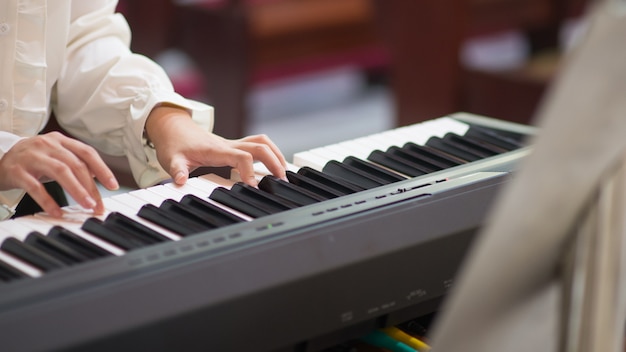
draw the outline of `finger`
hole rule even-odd
[[[11,153],[13,166],[21,170],[18,174],[27,174],[28,178],[18,182],[25,186],[20,187],[34,194],[43,208],[59,215],[60,211],[57,204],[49,201],[49,195],[41,191],[42,184],[40,180],[45,179],[57,180],[62,187],[82,206],[100,213],[104,212],[104,206],[90,171],[85,164],[75,153],[77,151],[84,155],[90,155],[88,150],[85,154],[85,149],[79,141],[74,142],[69,138],[55,132],[24,140],[24,143],[16,144]]]
[[[61,217],[63,213],[60,207],[47,191],[42,183],[38,181],[35,177],[26,172],[15,175],[20,178],[22,186],[21,186],[42,209],[45,212],[54,217]]]
[[[101,195],[94,180],[95,176],[108,190],[115,190],[120,187],[112,172],[93,148],[73,139],[64,139],[62,145],[67,149],[68,153],[63,153],[63,162],[70,167],[70,171],[75,177],[82,189],[79,187],[72,190],[68,189],[68,193],[77,192],[81,198],[73,198],[82,206],[88,209],[92,209],[96,215],[101,215],[105,210]],[[88,193],[87,197],[82,194],[83,188]],[[75,183],[70,183],[70,187],[77,187]]]
[[[235,168],[239,172],[241,180],[245,183],[250,185],[256,187],[258,183],[256,179],[253,164],[254,160],[252,154],[241,150],[234,150],[232,155],[233,161],[229,162],[229,165]]]
[[[279,148],[267,135],[261,134],[259,135],[255,135],[246,137],[242,140],[247,141],[252,141],[252,142],[264,144],[270,147],[271,151],[276,155],[283,167],[287,168],[287,163],[286,159]]]
[[[257,160],[263,163],[274,176],[284,179],[286,178],[286,170],[278,155],[276,155],[269,145],[257,143],[243,142],[238,145],[237,148],[250,154],[253,160]],[[249,167],[253,167],[251,162]]]
[[[93,148],[77,140],[61,135],[51,135],[60,143],[62,148],[55,150],[53,156],[56,161],[52,163],[53,174],[47,176],[57,180],[60,184],[74,200],[84,208],[93,210],[95,214],[99,215],[104,213],[104,205],[102,198],[94,180],[94,175],[97,175],[105,180],[105,187],[113,187],[114,190],[118,187],[112,172]],[[114,180],[113,184],[110,179]]]
[[[99,192],[93,178],[90,175],[84,164],[76,159],[71,153],[67,152],[68,156],[63,159],[54,159],[48,162],[49,164],[48,168],[49,172],[45,176],[56,180],[67,193],[79,204],[84,208],[91,209],[97,214],[102,214],[104,211],[104,206]]]
[[[176,157],[172,159],[170,164],[169,173],[172,178],[176,184],[181,185],[186,183],[189,177],[189,168],[187,163],[185,159],[180,157],[176,158]]]
[[[93,148],[79,141],[68,138],[63,141],[62,145],[76,155],[86,166],[90,173],[90,177],[92,175],[109,190],[116,190],[119,188],[119,184],[116,179],[113,173],[100,156]]]

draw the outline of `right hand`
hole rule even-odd
[[[114,190],[120,187],[112,172],[93,148],[77,140],[68,137],[58,132],[51,132],[46,134],[23,139],[16,143],[0,160],[0,190],[8,190],[17,188],[24,189],[42,208],[46,212],[52,216],[61,217],[63,213],[60,207],[46,191],[43,183],[52,180],[57,181],[61,186],[78,204],[87,209],[92,209],[97,216],[105,212],[102,199],[95,182],[94,177],[110,190]]]

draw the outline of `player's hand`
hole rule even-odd
[[[184,110],[171,107],[160,107],[158,112],[153,111],[146,124],[146,129],[148,136],[155,147],[159,162],[170,175],[177,184],[184,184],[189,177],[189,173],[198,167],[205,166],[217,167],[224,166],[230,166],[238,171],[243,182],[256,186],[257,182],[254,176],[253,162],[258,161],[262,162],[271,173],[277,177],[285,179],[286,161],[279,149],[266,135],[256,135],[234,140],[227,139],[206,131],[197,125]]]
[[[0,190],[6,190],[18,188],[23,189],[50,215],[58,217],[62,216],[62,209],[46,191],[43,183],[54,179],[78,204],[87,209],[92,209],[95,214],[102,214],[104,210],[102,199],[95,182],[94,177],[100,181],[106,188],[113,190],[119,188],[118,183],[111,171],[93,148],[77,140],[68,137],[58,132],[53,132],[23,139],[16,143],[0,160]]]

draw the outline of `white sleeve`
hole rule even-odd
[[[25,192],[20,189],[11,189],[13,190],[0,191],[0,206],[5,206],[10,209],[14,210],[17,205],[23,196]],[[23,138],[8,132],[0,131],[0,159],[2,159],[8,150],[12,148],[17,142]],[[9,215],[11,214],[3,212],[3,209],[0,209],[0,221],[4,220],[2,215]]]
[[[171,82],[161,67],[146,57],[133,53],[129,50],[130,30],[122,15],[114,13],[117,1],[109,0],[76,1],[69,32],[65,62],[53,96],[53,108],[61,126],[73,135],[107,154],[127,156],[135,179],[142,188],[170,177],[158,164],[154,150],[145,146],[143,132],[146,118],[155,105],[166,102],[191,110],[193,121],[210,131],[213,126],[213,107],[186,99],[174,92]]]

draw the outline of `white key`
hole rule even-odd
[[[17,220],[22,218],[18,218],[13,220],[7,220],[0,222],[0,229],[2,230],[0,233],[0,243],[2,243],[6,238],[10,237],[14,237],[21,241],[23,241],[30,232],[35,230]]]
[[[156,194],[153,196],[149,197],[143,192],[133,193],[137,191],[125,194],[113,196],[112,198],[120,202],[122,202],[130,206],[134,209],[134,213],[137,213],[142,206],[151,200],[154,205],[159,206],[164,199],[170,198],[176,198],[180,199],[185,194],[192,194],[197,196],[205,201],[222,209],[247,221],[253,220],[253,218],[218,202],[209,199],[211,192],[218,187],[231,188],[235,181],[223,178],[214,174],[210,174],[197,177],[190,178],[184,186],[173,185],[167,184],[162,186],[171,190],[159,190],[160,195]],[[168,192],[180,192],[177,195]]]
[[[414,128],[404,127],[404,128],[393,130],[388,132],[386,136],[396,141],[392,145],[400,147],[409,142],[420,143],[421,141],[425,141],[432,136],[432,131],[422,128]]]
[[[400,147],[409,142],[419,145],[425,145],[430,138],[434,136],[442,137],[441,131],[431,130],[423,128],[418,129],[413,127],[411,135],[411,138],[398,145]]]
[[[294,164],[299,167],[308,166],[321,171],[326,163],[331,160],[336,160],[341,161],[348,156],[353,156],[363,160],[366,160],[370,153],[375,150],[386,151],[389,147],[396,146],[400,147],[408,142],[412,142],[423,146],[432,136],[442,137],[449,132],[453,132],[462,135],[469,129],[469,125],[447,117],[441,118],[374,134],[342,142],[328,146],[312,149],[307,151],[294,154]]]
[[[185,194],[173,188],[164,186],[165,185],[160,185],[158,186],[150,187],[146,189],[147,191],[152,192],[158,195],[164,199],[172,199],[178,202]]]
[[[393,136],[390,132],[381,133],[376,135],[371,136],[371,138],[367,138],[368,143],[372,140],[372,144],[377,146],[377,148],[372,148],[371,150],[375,149],[379,149],[384,151],[388,149],[389,147],[398,145],[399,142],[397,138]]]
[[[263,171],[261,167],[255,167],[254,170],[254,177],[256,181],[256,182],[260,182],[263,177],[267,174],[270,174],[269,170]],[[240,174],[238,170],[233,168],[232,170],[231,168],[230,179],[234,182],[241,182],[243,181]],[[263,173],[261,173],[257,172],[257,168]]]
[[[378,143],[374,144],[370,141],[359,140],[354,142],[354,146],[362,148],[360,153],[358,155],[362,156],[361,159],[365,160],[370,153],[375,150],[386,151],[384,150],[388,149],[388,145]]]
[[[1,222],[0,223],[0,244],[8,238],[12,237],[22,241],[33,231],[33,229],[15,220],[6,220]],[[39,277],[43,274],[41,270],[18,258],[0,249],[0,260],[12,267],[31,277]]]
[[[425,128],[433,130],[437,136],[441,137],[449,132],[455,133],[460,135],[464,135],[469,129],[469,125],[465,123],[457,121],[451,118],[444,117],[437,119],[427,121],[422,124],[426,127]]]
[[[232,180],[228,180],[214,174],[210,174],[197,177],[188,181],[192,186],[197,187],[203,190],[212,192],[215,189],[219,187],[223,187],[230,190],[232,186],[235,182]],[[247,221],[255,220],[254,218],[242,213],[223,204],[208,198],[208,196],[202,199],[222,209]]]
[[[83,222],[94,215],[90,212],[76,206],[63,207],[64,214],[64,218],[57,218],[51,217],[45,213],[40,213],[33,215],[20,217],[9,222],[2,222],[3,233],[10,232],[12,236],[23,242],[27,235],[33,231],[37,231],[45,236],[53,226],[57,225],[61,226],[92,243],[116,255],[122,255],[125,251],[110,243],[100,239],[84,231],[80,228]]]
[[[122,255],[124,251],[113,245],[85,232],[80,229],[81,222],[75,217],[57,218],[53,218],[44,213],[20,217],[14,220],[2,222],[3,234],[9,232],[11,236],[23,242],[27,235],[34,231],[38,231],[45,236],[54,225],[60,225],[92,243],[116,255]],[[5,252],[1,251],[0,259],[1,259],[21,271],[32,277],[38,277],[43,274],[41,270]],[[88,214],[85,219],[93,214]]]
[[[409,136],[402,144],[408,142],[412,142],[419,145],[424,145],[432,137],[443,137],[447,132],[452,132],[463,135],[467,131],[468,127],[466,124],[447,118],[439,118],[441,119],[431,120],[416,124],[404,127],[402,131],[404,135]]]
[[[348,156],[353,156],[362,160],[366,160],[368,155],[375,149],[384,149],[388,143],[382,143],[380,139],[370,139],[363,137],[357,139],[330,146],[326,148],[334,151],[334,153],[339,155],[341,155],[334,160],[343,161]],[[326,164],[330,159],[322,161]]]
[[[343,159],[342,155],[327,147],[322,147],[320,148],[316,148],[309,151],[309,152],[314,154],[318,156],[320,158],[328,161],[333,160],[339,161],[339,162],[343,161]]]
[[[208,198],[215,188],[219,186],[202,179],[198,178],[189,179],[186,185],[187,185],[195,190],[189,193],[196,195],[201,198],[206,200]]]
[[[0,260],[1,260],[10,266],[33,278],[41,277],[44,274],[41,270],[4,251],[0,249]]]
[[[328,160],[320,157],[314,153],[308,151],[297,153],[293,155],[293,163],[299,167],[303,167],[307,166],[316,170],[321,171]]]
[[[134,207],[132,207],[121,201],[122,199],[117,199],[110,197],[103,200],[106,207],[113,209],[135,221],[173,240],[179,240],[181,236],[171,231],[151,222],[140,217],[136,215],[139,209]]]
[[[7,222],[11,220],[7,220],[5,221],[0,221],[0,244],[1,244],[3,239],[9,236],[11,236],[11,233],[6,229],[2,228],[2,224]]]
[[[342,142],[332,146],[339,152],[343,152],[346,157],[350,155],[364,160],[370,154],[372,150],[367,150],[360,146],[356,144],[348,142]]]
[[[174,183],[169,183],[164,185],[164,187],[169,188],[185,195],[189,194],[194,195],[198,197],[203,199],[208,198],[211,192],[194,186],[193,184],[197,178],[193,177],[195,178],[190,179],[183,185],[178,185]]]
[[[201,180],[207,181],[218,186],[221,186],[230,189],[236,182],[236,181],[228,179],[226,179],[215,174],[207,174],[205,175],[199,176],[198,179]]]
[[[89,214],[85,214],[82,218],[76,214],[72,217],[56,218],[50,216],[45,213],[38,213],[30,217],[24,217],[24,221],[29,221],[32,226],[37,226],[37,220],[40,220],[44,222],[51,227],[55,225],[60,226],[68,230],[94,244],[110,252],[115,255],[120,256],[124,254],[126,251],[111,243],[101,239],[81,229],[82,224],[90,217],[93,215]],[[38,225],[42,227],[46,225]]]
[[[111,198],[116,201],[123,204],[127,207],[131,209],[134,214],[136,214],[142,206],[146,204],[146,201],[134,196],[129,193],[123,193],[125,194],[120,194],[110,197]]]
[[[257,178],[262,178],[262,177],[267,175],[271,175],[271,173],[263,163],[257,162],[253,165],[255,173],[257,176]],[[286,170],[294,172],[298,172],[297,171],[298,168],[294,165],[290,163],[287,163]]]
[[[168,198],[166,198],[156,193],[150,191],[146,189],[141,189],[133,191],[132,191],[128,193],[128,194],[141,200],[145,203],[149,203],[159,207],[163,201]]]
[[[250,217],[207,198],[214,188],[221,187],[230,188],[235,182],[215,175],[204,175],[190,179],[187,184],[180,186],[172,183],[161,185],[104,198],[105,213],[97,218],[103,219],[112,212],[118,212],[152,229],[173,240],[178,240],[182,237],[136,215],[140,208],[148,202],[157,206],[164,200],[170,198],[178,201],[186,194],[193,194],[247,221],[254,220]],[[68,230],[99,247],[119,256],[125,254],[124,250],[81,229],[83,223],[95,215],[89,210],[82,209],[78,206],[63,207],[64,213],[63,218],[54,218],[45,213],[38,213],[34,215],[21,217],[17,219],[0,222],[0,245],[7,237],[13,237],[22,242],[33,230],[46,235],[53,226],[60,226]],[[0,250],[0,260],[31,277],[39,277],[43,275],[42,271],[4,251]]]
[[[175,200],[180,201],[185,194],[175,189],[163,186],[159,187],[152,187],[147,189],[156,193],[165,198],[170,198]],[[213,174],[214,175],[206,175],[199,177],[200,182],[211,184],[215,181],[220,183],[224,186],[228,188],[232,187],[233,182],[230,180],[226,180],[218,176]],[[247,220],[252,220],[253,219],[233,209],[229,208],[214,201],[208,198],[208,196],[202,199],[216,205],[220,205],[221,208],[228,211],[230,213],[238,216],[243,218]],[[220,186],[215,183],[213,189]]]

